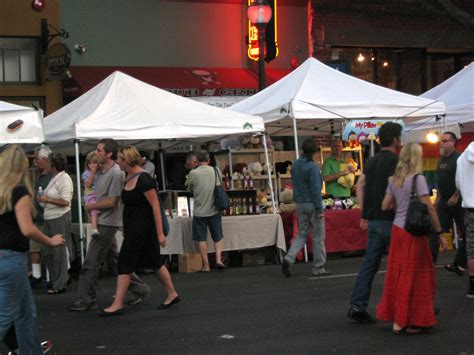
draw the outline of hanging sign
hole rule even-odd
[[[378,136],[378,132],[381,126],[385,123],[392,120],[374,119],[368,120],[352,120],[347,123],[343,131],[342,139],[346,141],[357,141],[362,142],[366,140],[375,140]],[[402,127],[404,126],[403,121],[397,120],[393,122],[399,123]]]
[[[64,78],[66,70],[68,69],[71,62],[71,53],[69,49],[65,44],[61,43],[57,43],[52,45],[48,48],[47,55],[47,65],[49,74],[48,78],[52,80],[60,80]]]

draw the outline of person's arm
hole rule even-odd
[[[458,189],[456,189],[456,190],[453,194],[448,200],[448,202],[447,200],[448,206],[452,206],[456,205],[459,201],[460,195],[460,193]]]
[[[322,202],[322,198],[321,194],[322,188],[321,177],[319,171],[315,163],[311,168],[309,172],[310,175],[309,178],[311,193],[312,200],[315,208],[315,212],[317,216],[322,217],[323,215]]]
[[[384,211],[391,210],[394,208],[394,197],[391,193],[387,192],[386,193],[382,202],[382,207],[380,208]]]
[[[26,237],[44,245],[52,247],[64,245],[64,239],[62,235],[58,234],[55,235],[51,238],[48,237],[43,233],[34,225],[33,220],[31,214],[31,198],[27,195],[22,196],[15,205],[14,210],[15,214],[21,233]]]
[[[445,239],[442,234],[443,233],[436,210],[431,202],[428,195],[418,196],[419,201],[423,203],[427,206],[428,210],[435,233],[438,237],[442,252],[443,251],[447,249],[447,243]]]
[[[85,176],[84,183],[84,184],[86,188],[90,188],[92,187],[94,183],[95,177],[97,171],[97,167],[92,166],[90,170],[89,171],[90,173]]]
[[[106,210],[115,208],[119,200],[119,196],[115,196],[113,197],[108,197],[95,202],[96,203],[89,203],[85,205],[85,208],[87,212],[88,212],[94,209],[101,210]]]
[[[163,227],[160,208],[160,204],[158,199],[157,194],[155,189],[150,189],[146,191],[145,190],[144,195],[151,206],[153,211],[153,216],[155,223],[158,240],[161,247],[165,247],[166,243],[166,239],[163,233]]]
[[[364,192],[366,179],[365,178],[365,174],[362,173],[359,177],[356,186],[356,196],[359,207],[361,212],[363,211],[364,203]],[[367,225],[368,221],[366,220],[367,219],[361,218],[360,223],[360,228],[365,229],[367,229]]]
[[[347,169],[346,169],[342,171],[334,174],[323,176],[324,181],[326,182],[330,182],[338,179],[339,177],[348,175],[351,172]]]

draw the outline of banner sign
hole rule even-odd
[[[402,120],[395,120],[372,119],[368,120],[352,120],[347,123],[343,131],[342,138],[344,141],[355,140],[362,142],[366,140],[371,138],[376,139],[378,136],[378,132],[381,126],[385,123],[389,121],[393,121],[399,124],[403,127],[404,125]]]

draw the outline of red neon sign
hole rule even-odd
[[[259,61],[260,47],[259,49],[258,39],[259,31],[257,26],[248,21],[248,47],[247,52],[249,58],[255,61]],[[277,0],[269,0],[268,2],[272,9],[272,18],[267,26],[266,31],[266,35],[274,38],[275,52],[275,57],[278,56],[278,52],[277,29]],[[263,49],[264,57],[267,53],[266,44]],[[255,0],[248,0],[249,7]]]

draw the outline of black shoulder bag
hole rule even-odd
[[[405,226],[405,230],[414,236],[420,237],[421,236],[428,236],[432,231],[432,226],[431,219],[429,214],[428,207],[423,202],[419,201],[416,187],[416,181],[418,174],[416,174],[413,178],[410,195],[410,200],[406,218]]]
[[[221,211],[225,209],[229,208],[230,204],[229,199],[225,190],[223,186],[222,187],[222,182],[218,174],[218,170],[214,167],[215,175],[214,200],[214,204],[216,209]],[[218,184],[219,181],[219,186]]]

